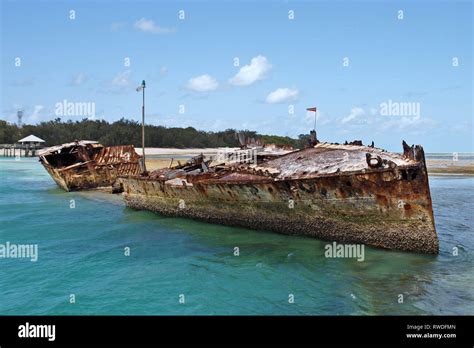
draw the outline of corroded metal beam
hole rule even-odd
[[[169,216],[187,217],[220,224],[272,231],[280,233],[308,236],[351,243],[364,243],[376,247],[434,254],[438,253],[439,244],[435,229],[432,205],[423,150],[421,146],[411,147],[401,155],[366,146],[319,143],[314,147],[289,153],[257,165],[234,165],[214,167],[214,172],[186,171],[186,167],[159,170],[146,177],[135,175],[121,176],[118,180],[123,187],[126,205],[136,209],[145,209]],[[373,157],[377,159],[377,165],[371,165]]]

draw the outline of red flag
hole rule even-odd
[[[317,110],[317,108],[315,107],[311,107],[313,108],[308,108],[305,110],[310,111],[316,112]]]

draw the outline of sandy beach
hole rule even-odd
[[[153,156],[160,155],[158,156],[164,155],[173,156],[196,156],[200,154],[208,155],[212,155],[217,153],[221,149],[227,149],[227,151],[234,149],[239,149],[237,148],[188,148],[184,149],[174,148],[145,148],[145,155],[149,155]],[[136,147],[135,149],[137,153],[142,154],[142,149]]]
[[[463,161],[441,160],[427,160],[427,164],[428,170],[429,175],[438,176],[454,175],[467,176],[474,176],[474,161]]]
[[[145,148],[146,162],[147,170],[154,170],[168,167],[171,165],[176,165],[180,163],[184,163],[193,157],[197,156],[201,154],[205,155],[206,157],[215,156],[219,150],[219,148],[189,148],[185,149],[171,148]],[[135,148],[136,152],[141,155],[142,153],[142,148]]]

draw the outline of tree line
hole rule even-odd
[[[84,119],[80,121],[62,121],[59,117],[53,120],[32,125],[24,125],[20,128],[15,124],[0,119],[0,144],[12,144],[24,137],[33,134],[46,141],[46,145],[50,146],[80,140],[95,140],[106,146],[123,145],[133,145],[141,148],[141,126],[139,122],[122,118],[117,121],[110,123],[104,120],[94,120]],[[146,125],[145,130],[146,147],[204,148],[209,147],[234,147],[239,146],[239,141],[236,135],[236,130],[232,129],[216,132],[197,130],[192,127],[183,128]],[[290,137],[273,135],[263,135],[253,131],[245,130],[239,132],[244,133],[247,138],[259,139],[266,144],[272,143],[290,145],[296,148],[304,147],[307,137],[306,135],[301,135],[296,139]]]

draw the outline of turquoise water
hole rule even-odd
[[[183,219],[166,218],[147,212],[132,211],[122,204],[121,197],[94,192],[68,193],[59,190],[36,159],[23,159],[19,161],[0,159],[0,243],[38,244],[39,253],[37,263],[28,259],[0,258],[0,314],[169,314],[306,314],[310,315],[365,314],[474,314],[474,265],[473,178],[430,178],[437,227],[440,238],[440,256],[428,256],[366,248],[364,263],[353,259],[331,259],[324,257],[324,241],[212,225]],[[458,247],[459,256],[452,256],[452,247]],[[184,294],[185,304],[179,304],[179,294]],[[130,256],[124,256],[124,247],[130,247]],[[241,256],[234,256],[234,247],[239,247]],[[69,303],[70,294],[75,294],[76,303]],[[289,294],[294,294],[294,303],[288,303]],[[399,294],[403,294],[404,303],[398,304]],[[75,209],[70,208],[70,199],[75,200]]]

